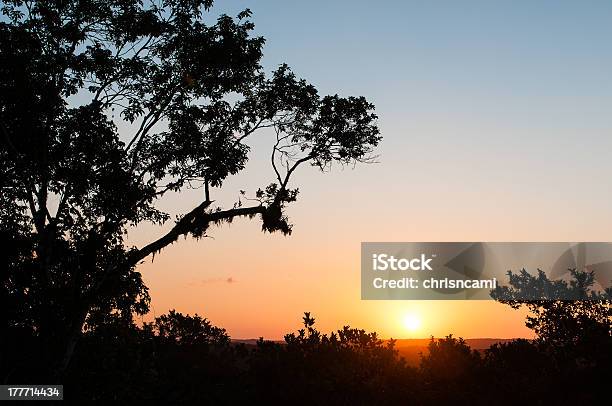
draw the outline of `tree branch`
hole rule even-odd
[[[160,251],[167,246],[175,242],[181,235],[185,235],[193,231],[197,228],[205,228],[208,224],[217,222],[230,220],[236,217],[243,216],[252,216],[258,214],[263,214],[266,209],[263,205],[241,208],[236,208],[228,210],[213,212],[207,212],[206,210],[213,201],[205,201],[180,219],[170,231],[155,241],[131,253],[128,258],[128,262],[130,266],[134,266],[149,255]]]

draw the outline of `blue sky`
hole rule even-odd
[[[509,210],[516,204],[522,211],[531,209],[545,218],[551,213],[543,206],[560,204],[592,216],[599,224],[612,194],[607,186],[612,169],[609,153],[612,142],[612,2],[526,1],[320,1],[298,2],[276,1],[219,1],[216,9],[233,14],[246,7],[251,8],[257,32],[267,38],[264,61],[268,70],[286,61],[297,74],[314,83],[322,93],[358,94],[366,96],[376,104],[384,140],[380,150],[380,166],[362,171],[358,178],[343,180],[348,189],[357,189],[364,183],[375,183],[386,191],[401,181],[424,188],[447,189],[470,209],[490,209],[497,199],[474,197],[486,193],[504,197]],[[375,207],[391,198],[384,194],[371,201]],[[571,210],[554,214],[569,222],[585,220],[568,219]],[[454,208],[464,204],[451,201]]]
[[[325,1],[294,2],[278,1],[243,1],[239,2],[218,2],[218,8],[231,13],[244,7],[252,8],[257,30],[268,39],[265,62],[269,68],[284,61],[324,90],[365,93],[376,99],[383,112],[412,111],[462,113],[485,113],[523,119],[531,117],[529,111],[540,110],[544,118],[560,119],[558,112],[575,111],[573,121],[608,110],[593,105],[610,101],[612,60],[610,41],[612,37],[612,2],[516,1],[405,1],[399,2]],[[583,103],[569,102],[566,97]],[[528,97],[530,106],[524,103]]]

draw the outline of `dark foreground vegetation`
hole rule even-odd
[[[612,362],[611,301],[600,298],[578,301],[507,302],[515,307],[525,305],[533,309],[527,323],[538,334],[535,340],[520,339],[495,345],[484,351],[473,351],[462,339],[451,336],[431,341],[418,366],[409,366],[398,354],[393,341],[382,341],[376,334],[348,327],[327,335],[317,331],[313,317],[307,312],[303,318],[303,329],[286,335],[284,344],[259,339],[256,345],[233,344],[224,329],[213,326],[208,320],[171,311],[140,327],[128,319],[109,317],[101,324],[88,327],[77,347],[72,361],[63,380],[67,399],[83,402],[95,399],[122,402],[150,401],[174,404],[364,404],[595,404],[608,396]],[[32,334],[25,334],[11,343],[10,364],[17,366],[3,377],[10,382],[40,382],[44,377],[43,371],[36,369],[39,345]],[[583,290],[592,284],[592,273],[574,272],[575,280],[584,280],[586,285],[562,282],[562,288]],[[539,280],[540,287],[554,282],[523,273],[516,275],[515,286],[527,286]]]
[[[348,327],[326,336],[315,329],[313,319],[307,312],[304,318],[304,329],[286,336],[284,345],[260,340],[255,348],[231,344],[224,330],[211,326],[207,320],[171,312],[143,328],[118,324],[102,327],[85,335],[65,382],[68,398],[81,400],[100,399],[128,401],[145,400],[183,403],[226,404],[259,402],[298,404],[441,404],[564,404],[595,403],[609,392],[612,343],[609,335],[594,345],[578,342],[564,346],[553,346],[543,342],[520,339],[504,344],[497,344],[482,353],[471,350],[462,339],[450,336],[431,341],[417,368],[408,366],[393,347],[393,342],[383,342],[375,334]]]

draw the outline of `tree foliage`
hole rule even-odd
[[[612,337],[612,287],[601,290],[594,290],[595,276],[593,271],[570,269],[571,280],[550,280],[542,270],[538,270],[537,275],[532,275],[524,269],[517,273],[509,272],[509,286],[498,286],[492,293],[493,298],[516,309],[524,306],[531,312],[526,321],[526,326],[535,332],[538,340],[555,348],[573,348],[577,346],[591,347],[597,351],[597,343],[609,342]]]
[[[300,165],[313,165],[323,170],[334,164],[367,163],[380,139],[373,105],[362,97],[321,96],[313,86],[298,77],[284,64],[267,76],[261,66],[264,38],[253,35],[254,26],[249,9],[233,17],[221,14],[216,20],[210,12],[212,0],[133,0],[41,1],[3,0],[0,27],[0,236],[3,247],[2,295],[9,313],[8,328],[45,338],[44,354],[65,354],[53,362],[63,371],[84,325],[94,325],[118,318],[128,322],[132,315],[146,313],[150,299],[136,264],[184,236],[203,237],[212,226],[243,216],[260,218],[263,231],[290,234],[293,227],[284,209],[297,198],[298,191],[290,179]],[[271,183],[243,191],[234,207],[217,207],[210,189],[223,187],[225,179],[243,170],[249,158],[250,140],[264,128],[276,135],[271,150]],[[203,201],[171,222],[171,214],[159,209],[159,198],[194,187],[204,188]],[[127,245],[125,232],[145,222],[170,225],[167,233],[140,248]]]

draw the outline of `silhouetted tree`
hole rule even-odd
[[[478,381],[481,375],[480,371],[481,361],[479,353],[471,349],[463,338],[456,338],[451,335],[444,338],[438,339],[431,338],[427,352],[421,356],[420,368],[424,381],[425,397],[434,403],[446,403],[451,401],[460,404],[474,404],[482,397],[477,393]]]
[[[574,347],[585,341],[591,341],[599,337],[608,338],[612,337],[612,288],[608,288],[602,291],[593,290],[595,276],[593,271],[570,270],[571,280],[550,280],[543,271],[538,270],[536,277],[524,269],[517,273],[509,272],[509,286],[498,286],[491,294],[493,298],[516,309],[524,306],[528,308],[531,314],[527,318],[526,325],[536,333],[538,340],[559,348],[569,346]]]
[[[559,396],[560,392],[557,367],[554,361],[547,352],[542,349],[538,342],[525,339],[517,339],[509,342],[495,344],[484,351],[483,364],[486,380],[486,385],[482,385],[483,392],[491,399],[490,403],[501,404],[540,404],[551,403],[558,399],[558,403],[564,403],[568,400],[562,396]],[[592,390],[588,385],[575,391],[586,394]]]
[[[312,85],[298,79],[285,64],[267,78],[260,65],[264,38],[253,36],[249,9],[232,18],[223,14],[215,21],[205,16],[213,0],[141,0],[36,1],[6,0],[2,2],[3,18],[0,25],[0,234],[2,245],[2,299],[7,302],[8,318],[2,336],[16,346],[29,337],[37,337],[38,349],[29,345],[26,356],[14,350],[2,356],[27,368],[48,368],[57,377],[64,371],[84,326],[105,323],[117,318],[128,324],[133,314],[145,314],[149,304],[148,292],[135,265],[183,236],[204,237],[212,225],[228,222],[239,216],[260,217],[263,231],[291,233],[291,225],[284,211],[286,204],[295,201],[299,191],[289,183],[298,166],[309,164],[325,170],[335,163],[346,164],[368,161],[380,139],[372,105],[362,97],[320,96]],[[273,183],[241,193],[233,208],[215,207],[210,188],[221,187],[226,178],[243,170],[248,159],[249,141],[263,127],[277,135],[270,148]],[[164,224],[171,217],[155,205],[160,198],[199,185],[205,192],[200,204],[178,217],[168,233],[139,248],[127,246],[124,239],[127,230],[145,222]]]
[[[526,325],[536,333],[536,341],[534,345],[540,353],[546,354],[549,360],[544,362],[547,377],[551,377],[560,389],[554,393],[554,398],[559,399],[566,403],[581,401],[592,403],[597,399],[607,395],[603,386],[593,385],[594,382],[609,381],[612,377],[610,366],[612,359],[612,289],[594,290],[595,273],[591,271],[570,269],[571,279],[551,281],[540,269],[535,277],[523,269],[517,274],[508,271],[510,286],[500,286],[491,294],[495,299],[516,309],[524,306],[531,312],[527,317]],[[514,363],[499,373],[515,373],[518,364]],[[512,357],[517,357],[515,353],[504,351],[503,357],[508,360]],[[520,348],[523,357],[534,350],[526,349],[524,345]],[[529,362],[542,365],[542,355]],[[527,390],[533,390],[541,386],[532,382]],[[542,385],[552,382],[543,381]],[[584,388],[579,390],[570,388]]]
[[[420,367],[424,374],[439,383],[457,381],[473,372],[474,367],[478,365],[479,357],[478,353],[472,351],[463,338],[456,338],[451,335],[441,339],[435,339],[432,337],[428,345],[427,353],[421,357]]]
[[[194,399],[218,404],[227,396],[226,390],[232,391],[234,381],[240,376],[236,367],[240,358],[230,345],[230,340],[224,329],[215,326],[198,315],[190,316],[172,310],[167,314],[157,317],[152,323],[146,323],[141,327],[110,321],[84,332],[64,382],[70,390],[70,400],[114,400],[131,401],[154,400],[172,403],[193,403]]]
[[[222,346],[228,345],[230,341],[229,337],[224,329],[214,326],[206,319],[202,318],[196,314],[195,316],[184,315],[173,310],[170,310],[169,314],[158,317],[153,324],[149,326],[153,329],[158,337],[171,341],[179,345],[209,344],[213,345]]]

